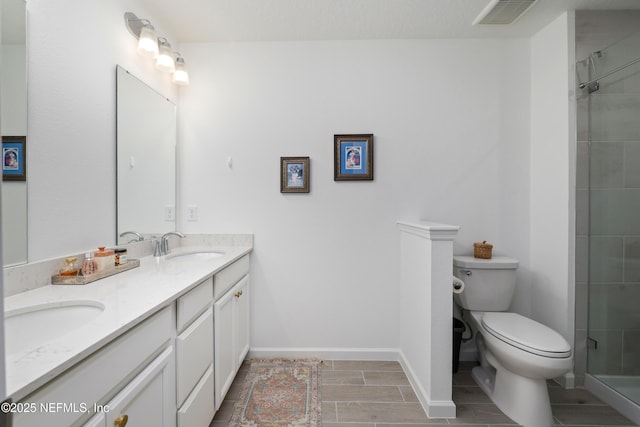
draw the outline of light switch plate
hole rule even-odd
[[[190,205],[188,206],[187,207],[187,220],[193,222],[198,221],[198,207],[195,205]]]

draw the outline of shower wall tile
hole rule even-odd
[[[594,51],[603,49],[619,40],[637,32],[638,20],[640,17],[640,12],[625,10],[621,11],[585,10],[580,10],[576,12],[576,49],[577,59],[581,59],[587,57]]]
[[[575,325],[576,329],[588,329],[588,284],[584,283],[580,283],[576,285],[576,302]]]
[[[640,188],[640,167],[637,166],[640,165],[640,141],[634,141],[624,143],[624,186],[627,188]]]
[[[638,219],[638,212],[640,212],[640,189],[593,189],[590,194],[591,201],[590,202],[591,210],[590,215],[591,231],[592,235],[640,235],[640,222]]]
[[[575,334],[575,339],[573,351],[574,359],[574,372],[576,376],[576,386],[579,387],[584,386],[584,375],[586,371],[587,363],[587,347],[586,347],[588,332],[586,329],[576,329]]]
[[[624,143],[613,143],[599,142],[591,144],[590,180],[591,188],[619,188],[623,187]]]
[[[635,330],[625,330],[623,334],[623,349],[622,370],[624,375],[640,375],[640,329]]]
[[[589,243],[588,245],[589,238],[585,235],[577,236],[576,241],[576,270],[575,275],[576,285],[588,283],[589,263],[588,264]],[[576,293],[581,290],[577,285]],[[585,294],[588,292],[584,289]],[[578,295],[575,296],[578,298]]]
[[[589,349],[588,367],[590,374],[603,374],[616,375],[622,373],[622,367],[621,363],[622,357],[622,332],[618,330],[592,330],[589,335],[589,337],[598,341],[597,349]]]
[[[615,75],[606,78],[599,81],[599,89],[597,95],[601,96],[605,94],[623,94],[625,90],[624,82],[617,73]],[[606,68],[610,68],[609,64],[606,64]]]
[[[635,65],[622,71],[627,77],[624,82],[624,87],[625,93],[631,93],[640,94],[640,67],[637,63]],[[634,47],[634,55],[637,57],[636,53],[640,51],[640,46]]]
[[[623,282],[623,237],[611,237],[593,236],[590,238],[589,259],[589,275],[591,279],[591,283],[598,283]]]
[[[576,232],[577,236],[589,236],[589,190],[585,189],[577,189],[576,192]]]
[[[579,189],[589,189],[589,146],[588,142],[584,141],[585,142],[577,142],[577,153],[576,176],[576,187]]]
[[[589,140],[588,112],[589,106],[589,96],[578,95],[576,102],[577,128],[577,142],[588,142]],[[587,160],[587,166],[588,164],[588,158]]]
[[[638,119],[637,113],[640,109],[640,97],[636,94],[606,94],[596,93],[591,95],[591,141],[617,141],[640,140],[640,126],[637,125]]]
[[[600,80],[598,95],[607,94],[638,94],[640,90],[638,86],[640,82],[640,66],[636,64],[620,71],[604,79]],[[636,47],[634,53],[639,51],[640,47]]]
[[[627,283],[631,282],[640,283],[640,236],[634,236],[632,237],[625,237],[624,242],[624,282]]]
[[[631,329],[635,330],[640,329],[640,310],[637,308],[640,300],[640,284],[634,284],[627,285],[621,284],[592,285],[589,288],[590,293],[589,302],[590,307],[589,312],[589,325],[592,330],[616,330]]]

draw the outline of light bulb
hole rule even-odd
[[[139,37],[138,45],[137,49],[138,53],[146,57],[155,58],[158,56],[159,51],[158,44],[158,40],[154,28],[151,24],[145,24],[141,29]]]
[[[182,85],[189,85],[189,77],[184,59],[180,55],[176,59],[175,70],[173,75],[172,80],[175,84]]]
[[[171,45],[169,43],[166,39],[161,38],[159,41],[159,53],[156,59],[156,68],[159,70],[171,73],[175,71],[175,65],[173,57],[173,53],[171,49]]]

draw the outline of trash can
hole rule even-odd
[[[465,332],[465,326],[463,322],[457,318],[453,318],[453,346],[452,359],[453,373],[456,373],[458,371],[460,350],[463,333]]]

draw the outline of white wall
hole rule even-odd
[[[560,332],[572,343],[574,334],[574,278],[575,216],[575,94],[568,88],[575,88],[574,13],[565,13],[536,34],[531,40],[531,248],[531,266],[533,277],[531,297],[532,317]]]
[[[116,243],[115,213],[116,63],[121,65],[159,91],[175,101],[177,97],[175,86],[170,83],[170,76],[157,73],[151,61],[146,61],[136,53],[136,40],[126,29],[123,16],[127,10],[152,21],[158,33],[172,40],[171,34],[163,32],[162,23],[149,13],[135,0],[119,0],[103,2],[76,0],[28,0],[28,133],[28,190],[29,262],[84,251],[98,246]]]
[[[179,114],[182,149],[180,206],[198,205],[199,222],[182,222],[178,227],[186,232],[255,232],[255,252],[252,258],[252,346],[258,348],[352,348],[373,350],[398,347],[398,233],[394,225],[397,219],[425,218],[462,226],[454,251],[469,254],[473,241],[485,239],[494,243],[496,252],[520,258],[524,277],[528,274],[529,218],[529,45],[527,40],[399,40],[391,41],[347,41],[195,44],[180,47],[188,62],[192,85],[181,92]],[[333,182],[333,137],[334,133],[373,133],[375,137],[375,180],[371,182]],[[279,193],[279,156],[311,156],[311,194]],[[517,305],[527,311],[527,284],[524,280]],[[233,158],[233,168],[227,168],[227,157]]]
[[[398,233],[394,225],[397,219],[426,218],[462,226],[453,251],[469,254],[473,241],[488,239],[498,252],[521,260],[519,288],[514,307],[527,315],[529,310],[529,179],[529,77],[530,49],[528,40],[397,40],[393,41],[353,41],[195,44],[179,47],[188,62],[193,85],[181,91],[179,107],[182,144],[179,206],[199,205],[199,222],[180,221],[179,228],[186,232],[255,232],[253,264],[253,347],[389,349],[398,347],[397,328]],[[77,252],[115,241],[115,65],[120,64],[174,100],[175,90],[135,53],[135,41],[124,28],[123,13],[128,10],[152,20],[158,31],[171,39],[157,19],[132,0],[89,2],[78,0],[29,0],[29,257],[31,261]],[[333,133],[375,133],[375,180],[371,182],[333,182]],[[279,194],[279,156],[311,156],[311,194]],[[228,156],[233,157],[233,168],[226,167]]]

